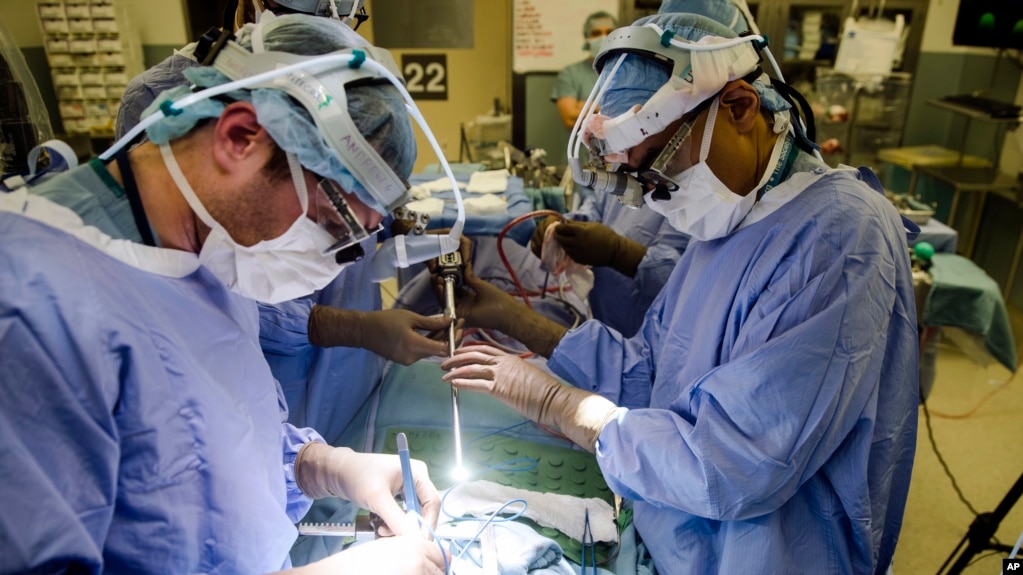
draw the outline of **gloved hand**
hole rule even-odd
[[[519,357],[486,345],[474,345],[458,349],[453,357],[447,359],[441,365],[442,369],[450,370],[442,378],[458,388],[484,392],[503,402],[538,424],[559,431],[576,444],[592,453],[603,426],[617,413],[617,406],[601,396],[563,384],[542,370]]]
[[[403,479],[399,457],[394,455],[359,453],[347,448],[329,446],[320,442],[310,442],[302,447],[295,461],[295,476],[299,487],[307,496],[318,499],[330,496],[341,497],[379,515],[394,534],[420,536],[418,524],[402,510],[393,497],[403,490]],[[415,487],[424,520],[431,528],[435,528],[440,508],[440,496],[429,478],[427,468],[422,461],[412,459],[412,470]]]
[[[568,220],[560,223],[553,232],[555,238],[571,259],[580,264],[601,267],[609,267],[629,277],[634,277],[639,265],[646,253],[646,246],[619,234],[606,225],[596,222],[580,222]]]
[[[408,310],[394,309],[365,312],[316,305],[310,315],[308,330],[310,343],[324,347],[334,347],[338,346],[365,348],[389,360],[408,365],[427,356],[446,356],[448,352],[446,334],[442,339],[434,340],[419,334],[416,330],[446,333],[449,321],[440,315],[428,317],[420,315]],[[459,328],[456,341],[461,342],[461,332]]]
[[[472,243],[462,236],[459,251],[465,266],[463,272],[463,284],[456,298],[456,316],[465,320],[465,326],[497,330],[520,341],[533,352],[549,357],[567,329],[537,313],[501,289],[475,276],[472,269],[471,260]],[[444,284],[442,278],[434,276],[434,288],[442,307],[444,300]],[[436,259],[426,263],[432,274],[436,268]]]
[[[444,575],[444,555],[437,543],[415,535],[381,538],[352,547],[313,563],[284,572],[279,575],[324,575],[378,573],[401,575]]]
[[[561,219],[555,216],[547,216],[538,223],[537,224],[530,241],[530,247],[535,256],[540,258],[542,254],[542,247],[546,229],[552,224],[562,221]]]

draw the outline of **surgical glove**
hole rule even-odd
[[[554,231],[555,238],[571,259],[580,264],[601,267],[609,267],[628,277],[635,277],[639,265],[646,253],[646,247],[639,243],[623,236],[604,224],[593,222],[564,221]]]
[[[332,575],[348,573],[360,574],[369,573],[382,573],[398,575],[443,575],[445,562],[443,552],[437,543],[414,535],[381,538],[351,547],[345,550],[310,564],[279,573],[279,575]]]
[[[562,221],[562,219],[555,216],[548,216],[537,224],[530,241],[530,246],[531,250],[537,258],[542,257],[542,247],[546,229],[552,224],[557,223]]]
[[[563,384],[542,370],[519,357],[486,345],[474,345],[461,348],[441,364],[442,369],[450,370],[442,378],[456,387],[486,393],[508,405],[541,426],[557,430],[577,445],[591,452],[595,452],[595,444],[605,424],[614,417],[618,409],[616,405],[601,396]]]
[[[394,496],[403,491],[403,478],[399,457],[394,455],[359,453],[347,448],[330,446],[319,442],[309,442],[300,449],[294,465],[296,480],[300,489],[308,496],[316,499],[333,496],[347,500],[379,515],[395,535],[418,535],[419,531],[414,519],[408,516],[396,502]],[[420,504],[423,519],[431,528],[435,527],[440,508],[440,496],[429,478],[427,468],[422,461],[412,459],[412,469],[415,488]]]
[[[428,356],[446,356],[448,352],[446,337],[442,340],[433,340],[420,334],[416,330],[439,332],[447,329],[450,321],[440,315],[428,317],[420,315],[408,310],[392,309],[369,312],[342,309],[328,306],[314,306],[310,315],[308,330],[310,343],[324,347],[349,347],[364,348],[392,361],[406,365]],[[457,335],[457,341],[462,340],[460,331]]]
[[[471,242],[462,236],[459,250],[464,264],[462,287],[456,295],[456,316],[465,320],[465,326],[497,330],[519,341],[535,353],[548,358],[566,332],[566,328],[537,313],[501,289],[474,275],[471,263]],[[444,305],[444,279],[434,275],[434,289],[439,301]],[[432,274],[436,268],[436,259],[426,263]]]

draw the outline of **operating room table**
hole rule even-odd
[[[464,392],[461,396],[461,417],[465,464],[471,475],[464,485],[476,494],[482,489],[497,496],[504,493],[503,489],[533,492],[539,498],[555,495],[557,500],[529,500],[541,517],[517,518],[516,522],[527,526],[543,537],[555,542],[565,557],[578,566],[584,546],[576,533],[569,534],[577,519],[581,529],[589,506],[591,522],[598,517],[605,519],[601,532],[614,534],[612,541],[597,542],[592,549],[602,572],[633,573],[636,567],[616,564],[618,527],[611,518],[616,500],[604,481],[594,456],[539,428],[500,402],[480,393]],[[454,461],[451,429],[450,386],[441,380],[439,360],[422,360],[410,366],[390,364],[376,392],[359,411],[337,444],[368,452],[396,453],[396,433],[406,433],[412,456],[427,463],[433,483],[442,491],[458,483],[451,473]],[[292,551],[293,562],[299,565],[342,550],[343,541],[333,537],[302,536]],[[339,499],[317,501],[304,522],[348,522],[354,519],[359,510]],[[562,523],[550,523],[547,516],[561,517]],[[535,573],[560,573],[551,566],[549,571],[539,570]],[[535,358],[530,360],[542,366],[545,361]],[[569,522],[568,529],[560,530],[565,521]],[[444,510],[449,513],[452,505],[447,503]]]

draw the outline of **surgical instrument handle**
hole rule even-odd
[[[448,329],[448,338],[449,356],[453,356],[456,346],[456,317],[455,294],[462,281],[463,263],[459,252],[456,250],[439,256],[437,272],[444,280],[444,289],[445,305],[444,314],[450,321]],[[460,473],[463,469],[459,398],[459,393],[457,387],[451,386],[451,396],[453,420],[453,431],[455,446],[455,469]]]
[[[420,513],[420,507],[416,494],[414,481],[411,466],[411,460],[408,447],[407,436],[403,433],[398,433],[396,438],[403,479],[403,495],[405,502],[406,510],[418,514]]]

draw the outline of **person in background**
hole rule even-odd
[[[586,59],[567,66],[558,73],[550,98],[556,105],[561,119],[567,129],[572,129],[597,79],[596,73],[593,69],[593,58],[600,51],[604,38],[617,27],[617,21],[610,13],[600,11],[589,15],[583,25],[584,49],[590,53]]]
[[[360,245],[367,256],[347,267],[334,281],[313,295],[272,305],[260,303],[260,339],[266,357],[275,376],[282,385],[289,409],[289,422],[301,427],[313,427],[332,445],[340,443],[342,435],[354,415],[370,396],[381,378],[386,360],[395,361],[407,365],[423,357],[447,354],[447,342],[431,340],[419,334],[417,330],[431,332],[447,327],[444,317],[425,317],[407,310],[384,310],[378,286],[369,280],[369,264],[377,239],[368,238]],[[131,80],[123,96],[116,123],[117,139],[121,138],[140,121],[142,113],[164,91],[188,83],[183,72],[200,64],[192,57],[196,44],[192,43]],[[232,19],[237,28],[260,17],[299,13],[331,16],[327,0],[239,0]],[[353,0],[340,0],[336,7],[342,17],[353,12]],[[359,36],[350,34],[351,48],[369,45]],[[409,170],[415,158],[413,154],[406,158]],[[381,123],[376,129],[387,130],[386,121]]]
[[[592,319],[571,331],[535,315],[467,270],[457,312],[468,325],[500,329],[549,359],[547,367],[575,388],[520,358],[487,346],[464,346],[442,365],[452,386],[488,393],[593,453],[611,490],[632,502],[634,525],[660,573],[720,574],[748,572],[884,574],[890,569],[903,518],[915,449],[918,399],[918,340],[906,228],[870,169],[830,169],[815,154],[793,108],[759,66],[760,52],[750,40],[737,40],[733,30],[701,15],[664,13],[641,19],[623,33],[621,49],[597,56],[605,88],[600,113],[583,120],[584,137],[606,161],[643,185],[645,208],[659,212],[692,240],[632,339]],[[659,176],[650,169],[657,159],[667,160]],[[695,42],[718,47],[711,51],[690,49]]]
[[[357,180],[343,167],[342,155],[318,129],[311,114],[346,115],[368,143],[361,153],[378,155],[395,181],[408,177],[416,147],[402,93],[366,66],[356,72],[340,63],[337,68],[303,76],[303,87],[329,80],[346,93],[324,106],[301,105],[285,91],[286,80],[269,88],[245,88],[174,107],[193,92],[186,85],[164,93],[152,106],[169,113],[147,128],[149,140],[130,150],[122,148],[109,166],[98,159],[32,187],[0,196],[0,342],[0,427],[3,437],[0,474],[8,479],[0,497],[4,512],[0,527],[0,572],[263,573],[288,568],[296,527],[314,498],[343,497],[381,516],[396,536],[374,540],[293,571],[298,574],[382,572],[441,575],[446,558],[435,542],[428,541],[393,498],[403,489],[399,458],[327,446],[314,430],[288,424],[281,393],[260,350],[256,301],[278,302],[312,292],[333,280],[342,268],[335,256],[351,238],[344,227],[373,229],[385,216],[379,185]],[[302,55],[324,54],[362,45],[354,31],[331,19],[292,14],[241,29],[238,51],[251,51],[257,34],[264,49]],[[422,462],[413,462],[413,474],[425,524],[435,524],[441,502]],[[185,74],[198,90],[230,81],[217,67],[194,67]]]

